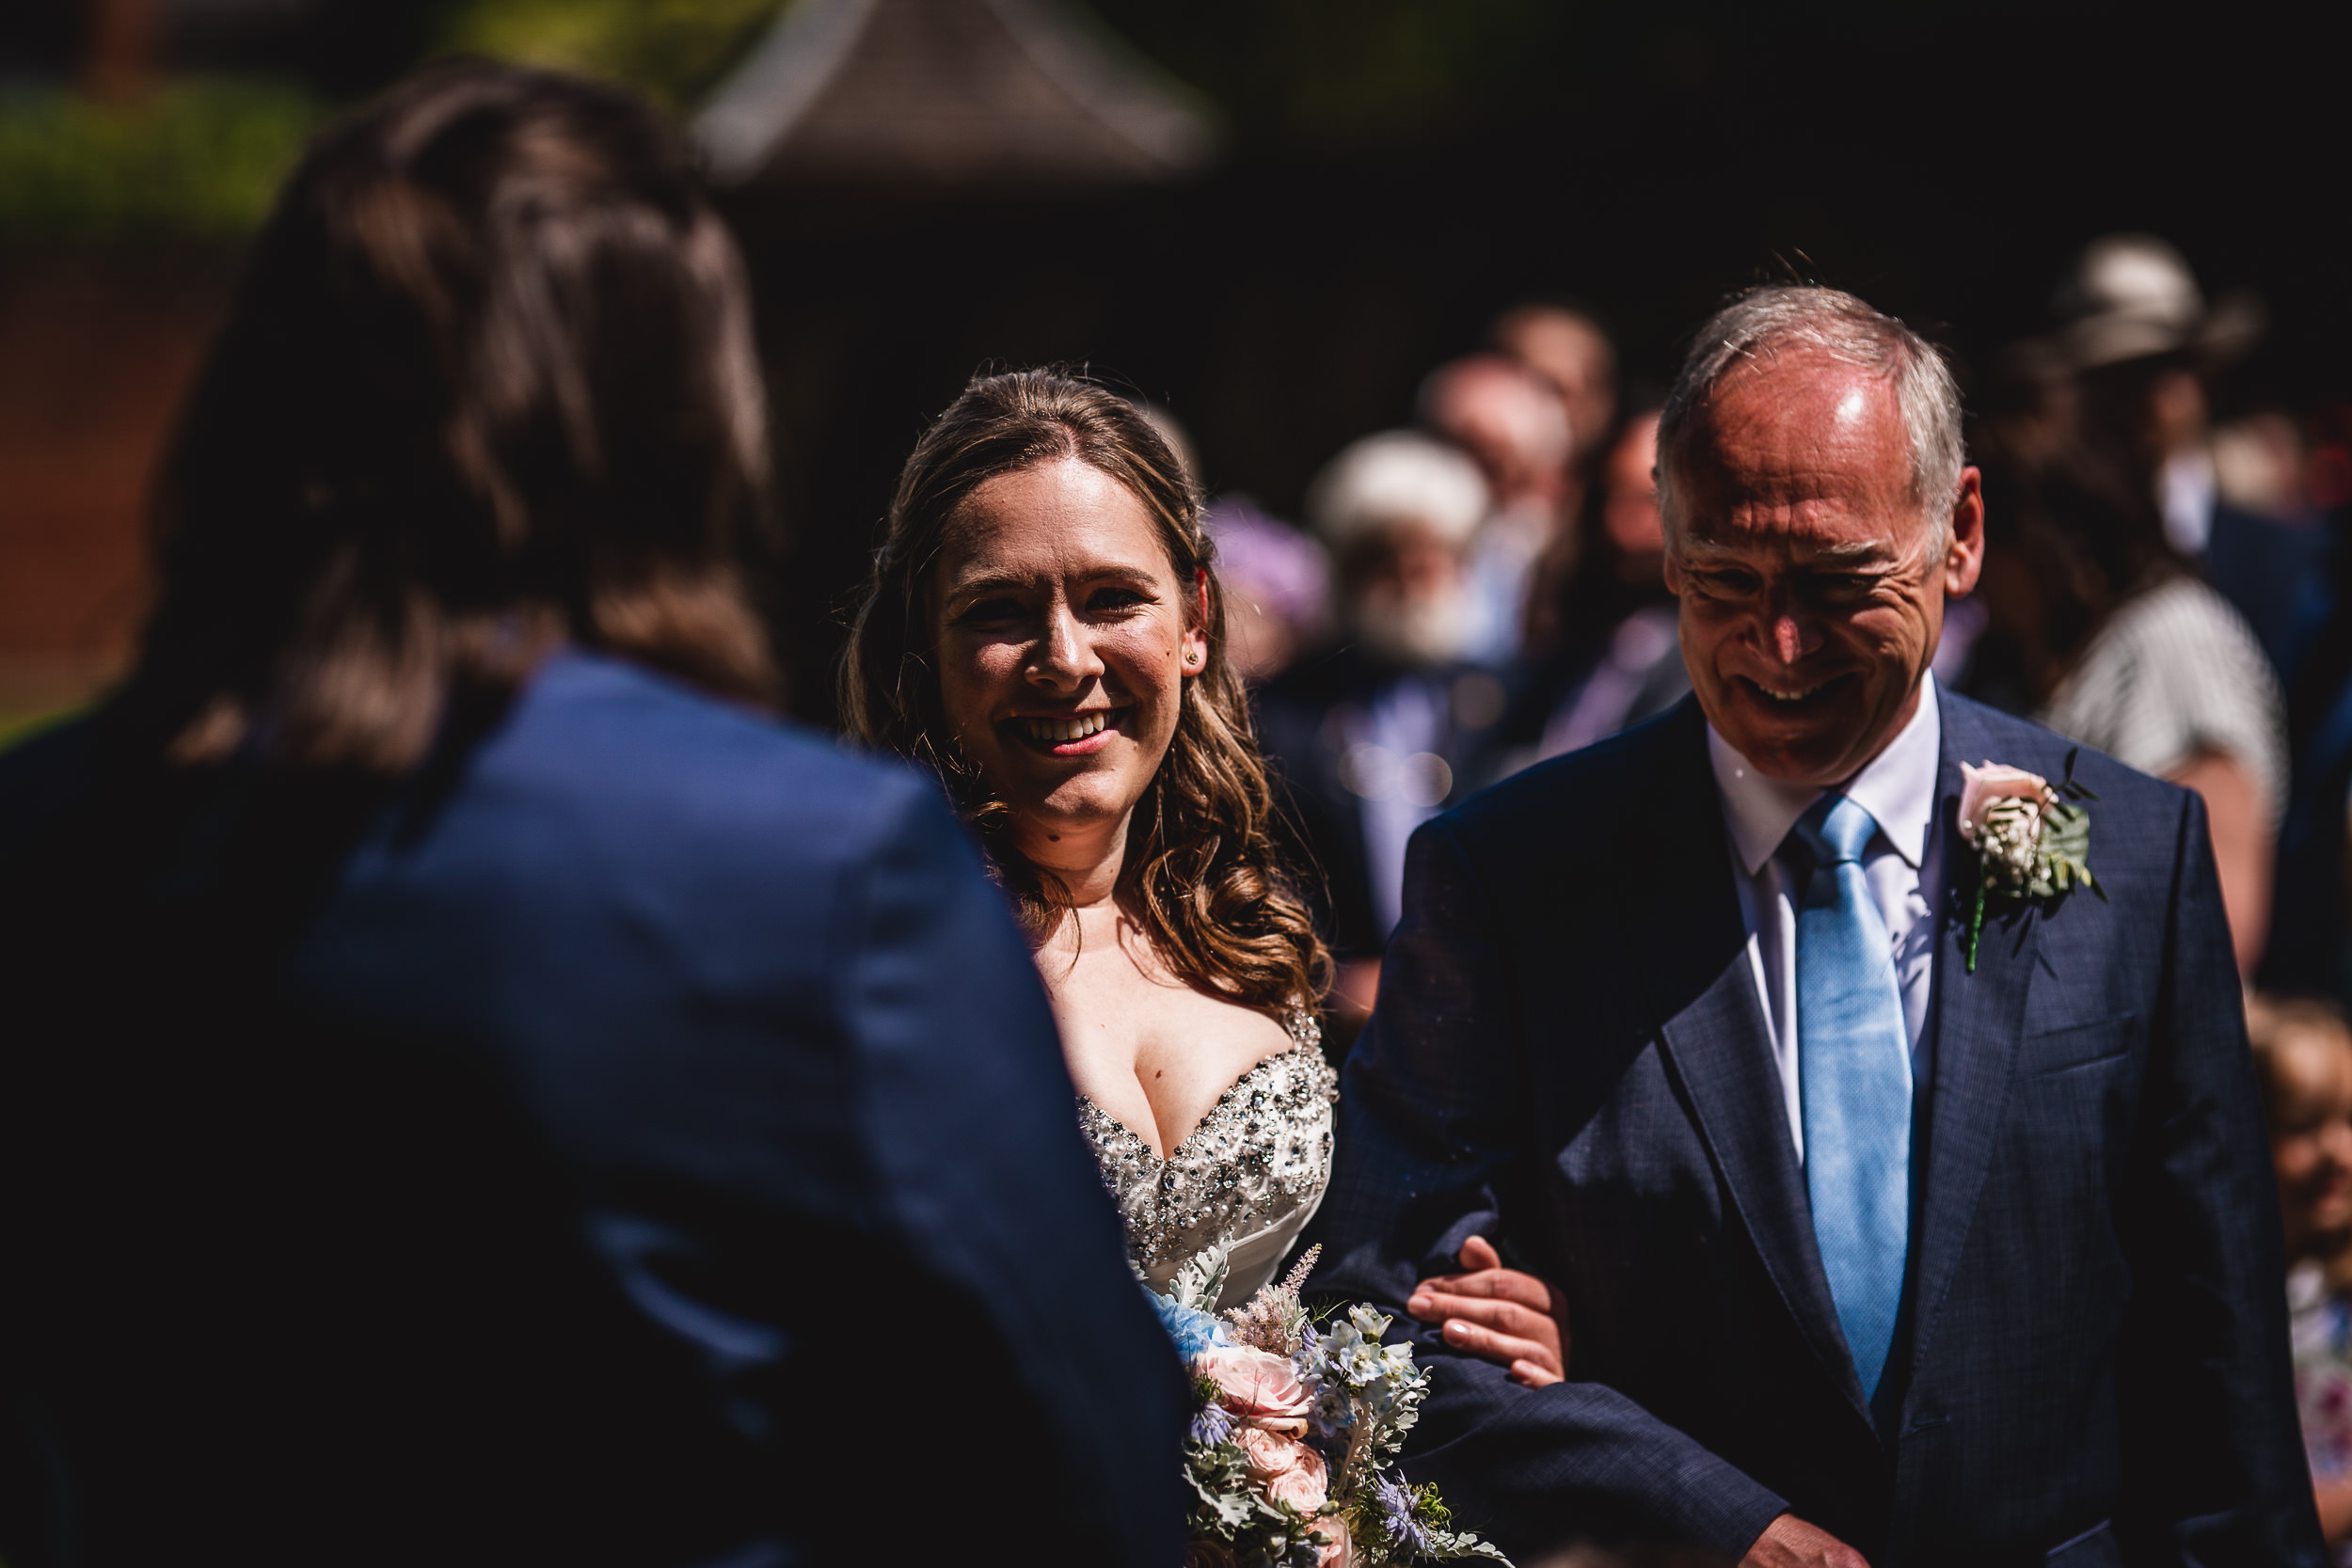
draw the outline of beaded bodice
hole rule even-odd
[[[1285,1227],[1295,1234],[1317,1206],[1330,1175],[1337,1076],[1320,1053],[1320,1029],[1312,1015],[1301,1010],[1289,1022],[1294,1047],[1260,1061],[1232,1083],[1190,1134],[1164,1161],[1146,1141],[1082,1095],[1078,1102],[1080,1124],[1122,1215],[1132,1261],[1148,1281],[1164,1290],[1178,1265],[1211,1245],[1232,1243]],[[1270,1252],[1268,1270],[1280,1247],[1250,1249]]]

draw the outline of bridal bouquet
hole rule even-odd
[[[1427,1373],[1415,1366],[1411,1345],[1381,1342],[1392,1319],[1359,1304],[1319,1331],[1297,1295],[1316,1259],[1311,1249],[1288,1276],[1220,1318],[1210,1311],[1226,1277],[1226,1254],[1216,1247],[1180,1267],[1167,1294],[1152,1294],[1156,1308],[1193,1373],[1200,1404],[1185,1448],[1187,1480],[1194,1493],[1186,1568],[1373,1568],[1475,1557],[1506,1561],[1494,1546],[1454,1528],[1433,1486],[1411,1486],[1391,1473],[1394,1457],[1427,1395]]]

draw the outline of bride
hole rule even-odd
[[[1328,983],[1329,958],[1269,836],[1273,799],[1239,679],[1224,656],[1224,607],[1192,482],[1134,404],[1089,381],[1034,370],[976,379],[925,434],[904,468],[844,663],[844,715],[860,739],[914,758],[939,772],[982,839],[1027,926],[1061,1031],[1080,1122],[1123,1215],[1132,1262],[1155,1290],[1209,1246],[1230,1249],[1220,1307],[1238,1305],[1267,1282],[1321,1200],[1330,1169],[1336,1078],[1321,1054],[1313,1006]],[[1522,1382],[1556,1380],[1561,1359],[1551,1317],[1513,1304],[1547,1302],[1542,1284],[1499,1266],[1492,1249],[1473,1237],[1460,1275],[1435,1281],[1451,1342],[1510,1366]]]
[[[1216,1243],[1230,1248],[1223,1304],[1238,1304],[1265,1283],[1319,1203],[1329,1171],[1336,1085],[1311,1009],[1327,981],[1328,958],[1268,840],[1272,793],[1251,739],[1241,684],[1222,655],[1223,607],[1191,486],[1166,445],[1125,399],[1076,378],[1035,372],[978,378],[925,435],[904,470],[845,665],[845,713],[860,738],[924,761],[941,774],[978,832],[1028,927],[1062,1034],[1082,1126],[1122,1211],[1133,1262],[1163,1291],[1178,1265]]]

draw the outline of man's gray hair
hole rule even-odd
[[[1697,333],[1662,409],[1657,436],[1660,512],[1670,546],[1678,525],[1676,476],[1689,427],[1722,380],[1740,366],[1767,361],[1784,352],[1811,350],[1874,373],[1891,382],[1910,441],[1912,495],[1931,526],[1932,549],[1939,555],[1950,544],[1951,510],[1964,461],[1962,406],[1957,384],[1941,353],[1908,326],[1846,292],[1820,286],[1771,285],[1750,290],[1718,311]]]

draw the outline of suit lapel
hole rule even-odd
[[[1669,1058],[1687,1093],[1727,1194],[1784,1304],[1829,1375],[1866,1421],[1867,1405],[1838,1323],[1813,1232],[1806,1189],[1788,1128],[1786,1101],[1754,975],[1732,876],[1731,853],[1705,749],[1705,728],[1694,703],[1687,701],[1676,720],[1646,825],[1631,835],[1618,884],[1628,889],[1628,931]]]
[[[2019,1047],[2042,922],[2033,905],[1986,917],[1973,974],[1965,967],[1975,855],[1958,832],[1958,808],[1963,784],[1960,764],[2002,760],[1988,754],[1992,743],[1969,705],[1944,697],[1935,830],[1942,833],[1943,895],[1935,964],[1934,1055],[1926,1139],[1927,1164],[1915,1244],[1913,1367],[1920,1366],[1967,1235],[1994,1144]]]

